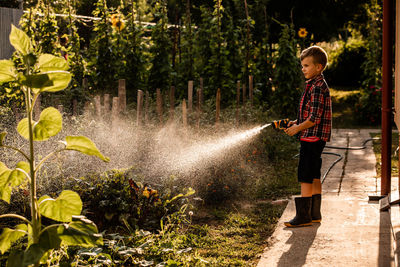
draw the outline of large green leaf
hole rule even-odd
[[[65,89],[69,84],[73,75],[69,72],[60,70],[58,71],[50,71],[38,74],[28,75],[24,76],[20,76],[19,82],[23,85],[32,88],[34,93],[45,92],[56,92]]]
[[[4,163],[0,162],[0,198],[8,203],[10,203],[11,192],[12,188],[19,185],[23,182],[26,177],[26,173],[28,174],[30,170],[30,165],[26,162],[22,161],[18,163],[17,162],[16,168],[12,170],[8,168],[7,167]]]
[[[15,229],[5,228],[3,230],[1,235],[0,236],[0,251],[2,254],[4,253],[11,247],[12,243],[16,242],[18,240],[23,237],[27,234],[27,225],[23,224],[18,224]]]
[[[88,220],[84,221],[74,221],[68,224],[58,227],[58,234],[64,245],[75,246],[92,247],[96,246],[103,245],[103,239],[101,234],[99,234],[96,225],[92,222]]]
[[[33,121],[33,141],[44,141],[56,135],[61,131],[62,127],[62,116],[58,110],[52,107],[48,107],[42,111],[38,122]],[[29,140],[29,134],[28,119],[26,118],[19,122],[17,129],[18,133],[26,139]]]
[[[38,67],[41,72],[56,71],[62,70],[66,71],[69,67],[67,62],[64,58],[55,56],[50,54],[42,54],[39,56],[38,63]]]
[[[82,202],[79,196],[76,192],[69,190],[63,190],[57,199],[54,199],[46,195],[41,197],[39,200],[39,208],[41,215],[54,220],[62,222],[72,222],[72,215],[80,215],[82,208]]]
[[[14,63],[10,60],[0,60],[0,84],[7,82],[14,81],[16,76],[16,70],[14,66]]]
[[[69,150],[73,150],[78,151],[85,154],[99,157],[102,161],[108,162],[110,159],[107,157],[103,156],[97,148],[95,144],[88,138],[84,136],[67,136],[66,139],[66,149]]]
[[[10,42],[16,50],[22,54],[23,55],[27,55],[28,53],[32,52],[33,48],[31,41],[25,32],[17,28],[13,25],[11,25],[12,27],[10,35]]]

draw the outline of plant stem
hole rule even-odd
[[[35,164],[34,157],[33,129],[32,124],[32,111],[31,88],[27,86],[26,95],[26,108],[28,120],[29,134],[29,138],[30,158],[29,162],[30,166],[30,174],[31,178],[30,189],[31,205],[32,227],[32,231],[33,243],[36,244],[39,242],[39,237],[40,223],[38,219],[37,205],[36,186]],[[29,71],[29,65],[28,67],[28,73]]]
[[[22,220],[27,223],[30,224],[32,223],[29,220],[22,216],[15,214],[2,214],[4,215],[0,215],[0,219],[3,218],[16,218]]]
[[[30,159],[23,151],[19,149],[12,146],[4,145],[1,147],[8,148],[14,150],[18,152],[22,155],[29,161]]]
[[[59,149],[61,150],[54,151],[49,154],[40,161],[36,167],[35,171],[37,174],[42,164],[48,159],[52,156],[56,154],[57,153],[64,151],[66,149]]]

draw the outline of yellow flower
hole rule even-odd
[[[146,186],[143,191],[143,196],[145,196],[147,198],[151,197],[150,196],[150,192]]]
[[[118,31],[122,31],[125,27],[125,25],[120,14],[113,14],[111,17],[111,22],[113,27]]]
[[[301,38],[305,38],[306,37],[308,33],[305,28],[300,28],[298,32],[298,36]]]

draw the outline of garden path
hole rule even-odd
[[[284,226],[283,222],[291,219],[295,213],[295,208],[293,198],[289,202],[279,222],[275,231],[268,241],[268,245],[260,259],[257,267],[272,266],[286,267],[309,266],[353,266],[395,266],[393,247],[393,237],[389,212],[380,212],[378,202],[368,202],[368,195],[380,195],[380,179],[376,179],[376,171],[375,167],[376,161],[371,142],[367,142],[367,149],[359,150],[349,150],[346,156],[346,150],[328,149],[323,150],[342,154],[344,159],[334,166],[323,182],[322,223],[314,223],[312,227],[296,228],[288,228]],[[365,140],[370,138],[369,133],[377,130],[366,129],[360,130],[346,129],[334,130],[332,141],[328,144],[332,146],[360,146]],[[327,169],[337,157],[330,155],[323,155],[323,171]],[[392,190],[396,190],[397,180],[392,179]]]

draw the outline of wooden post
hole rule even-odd
[[[174,118],[175,104],[175,86],[171,86],[169,94],[170,110],[170,119],[172,122]]]
[[[108,120],[110,117],[111,104],[110,101],[110,94],[104,94],[103,99],[103,117]]]
[[[193,81],[188,81],[188,112],[191,113],[193,108]]]
[[[201,96],[202,92],[201,91],[203,90],[199,89],[197,91],[197,127],[199,130],[200,126],[200,119],[202,110],[201,103]]]
[[[242,96],[243,102],[243,104],[244,106],[247,100],[246,95],[247,94],[246,89],[246,83],[243,83],[243,98]]]
[[[162,124],[163,120],[162,116],[163,111],[162,106],[163,105],[162,100],[162,96],[160,88],[157,88],[156,92],[157,96],[156,100],[157,106],[157,111],[159,119],[160,124]]]
[[[41,95],[39,95],[36,100],[34,108],[34,118],[37,122],[38,121],[40,116],[41,110]]]
[[[218,126],[219,122],[220,113],[220,109],[221,93],[220,88],[218,88],[216,98],[216,126]]]
[[[112,128],[116,128],[117,124],[118,126],[119,120],[120,106],[119,101],[119,97],[113,97],[112,102]]]
[[[126,80],[124,79],[119,79],[118,88],[118,94],[120,106],[120,110],[121,112],[125,112],[126,110]]]
[[[143,92],[142,90],[138,90],[137,101],[137,126],[140,127],[142,123],[143,105]]]
[[[85,101],[84,108],[84,115],[87,116],[91,115],[91,110],[90,106],[91,108],[91,103],[87,101],[86,103]]]
[[[236,125],[238,128],[239,124],[239,115],[240,103],[240,99],[241,87],[239,79],[237,82],[236,102]]]
[[[183,125],[186,130],[187,127],[187,108],[186,101],[187,100],[183,99],[182,106],[182,111]]]
[[[63,105],[61,104],[60,103],[57,107],[58,111],[63,115],[64,111]]]
[[[204,104],[203,103],[203,101],[204,97],[203,99],[204,93],[203,83],[203,79],[204,78],[200,77],[200,91],[201,89],[200,98],[200,105]]]
[[[94,98],[96,115],[99,119],[101,116],[101,100],[100,95],[96,95]]]
[[[85,92],[88,88],[88,82],[87,78],[83,78],[82,83],[82,87],[84,90]]]
[[[250,106],[253,106],[253,76],[251,75],[249,75],[249,94],[250,102]]]
[[[146,91],[145,96],[145,117],[144,115],[145,119],[145,124],[149,123],[148,122],[148,118],[149,104],[150,98],[149,93],[150,92]]]
[[[73,116],[77,116],[78,114],[78,103],[77,99],[73,99],[72,104],[72,112]]]

